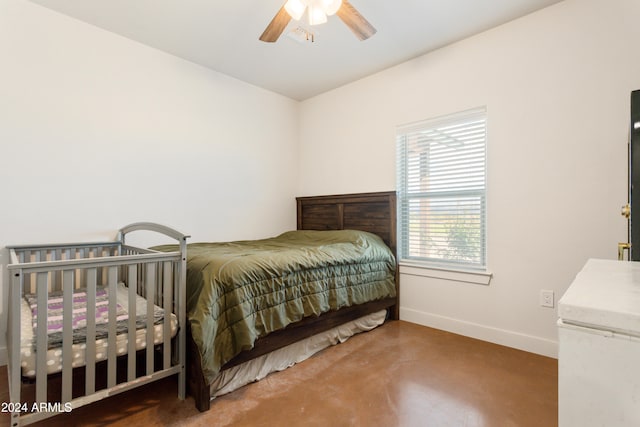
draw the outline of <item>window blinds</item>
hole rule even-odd
[[[485,268],[486,261],[486,110],[482,108],[397,128],[397,176],[400,247],[400,259],[468,268]]]

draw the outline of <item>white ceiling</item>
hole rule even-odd
[[[30,0],[38,4],[217,71],[297,100],[306,99],[498,25],[561,1],[555,0],[351,0],[351,4],[379,31],[367,41],[359,41],[337,16],[331,16],[326,24],[309,28],[304,22],[291,21],[285,32],[276,43],[263,43],[257,39],[286,0]],[[313,30],[316,34],[314,43],[300,43],[287,37],[285,33],[299,25]]]

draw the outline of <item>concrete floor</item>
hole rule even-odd
[[[56,426],[166,426],[437,426],[557,426],[557,360],[401,321],[386,324],[370,332],[358,335],[344,343],[330,348],[288,370],[275,374],[213,401],[210,412],[198,413],[191,398],[184,401],[176,400],[176,379],[169,378],[47,420],[39,425]],[[5,378],[0,383],[0,399],[8,401]],[[9,415],[0,413],[0,426],[9,426]]]

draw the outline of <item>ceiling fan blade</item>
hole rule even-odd
[[[343,0],[342,5],[336,14],[351,30],[361,41],[367,39],[376,33],[376,29],[346,0]]]
[[[277,41],[279,37],[282,33],[290,21],[291,17],[285,9],[283,5],[278,12],[271,21],[266,28],[263,33],[258,39],[265,42],[273,42]]]

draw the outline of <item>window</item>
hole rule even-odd
[[[397,177],[399,236],[399,260],[426,263],[435,267],[470,269],[486,269],[486,110],[483,108],[399,127],[397,131]]]

